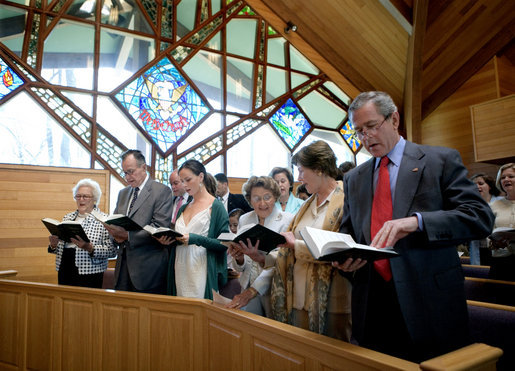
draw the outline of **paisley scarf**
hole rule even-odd
[[[293,274],[296,257],[308,262],[306,298],[309,318],[309,329],[314,332],[324,334],[329,291],[332,279],[336,273],[336,269],[332,267],[330,262],[321,262],[316,260],[308,253],[296,252],[288,248],[280,248],[277,257],[271,292],[271,301],[273,318],[284,323],[292,324],[293,292]],[[338,180],[337,185],[329,202],[322,229],[332,231],[338,231],[342,219],[344,198],[343,183]],[[294,232],[315,198],[313,195],[302,206],[289,227],[288,231]]]

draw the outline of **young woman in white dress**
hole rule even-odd
[[[187,193],[192,196],[192,200],[180,208],[175,225],[175,230],[184,236],[176,238],[177,244],[171,248],[170,254],[168,278],[168,294],[187,297],[212,299],[212,290],[218,291],[227,281],[227,263],[226,247],[219,242],[216,238],[220,233],[229,231],[228,224],[228,215],[222,203],[214,197],[214,189],[216,189],[213,178],[208,176],[204,166],[196,160],[188,160],[179,168],[179,175]],[[174,241],[168,238],[163,238],[159,241],[164,244],[169,244]]]

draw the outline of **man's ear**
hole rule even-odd
[[[392,124],[396,130],[398,130],[400,123],[400,116],[398,111],[396,111],[391,115],[392,119]]]

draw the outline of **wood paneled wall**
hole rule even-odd
[[[78,169],[0,164],[0,270],[12,269],[17,270],[19,279],[43,282],[57,282],[57,275],[55,269],[55,255],[47,253],[48,239],[49,233],[41,222],[41,218],[48,217],[61,220],[64,215],[76,209],[76,203],[73,198],[72,189],[79,180],[85,178],[90,178],[98,182],[103,193],[99,207],[106,213],[109,209],[110,174],[107,170]]]
[[[495,177],[498,166],[492,164],[475,162],[470,111],[470,106],[494,99],[499,98],[501,94],[499,88],[498,72],[495,59],[493,59],[446,100],[422,122],[421,135],[421,144],[436,145],[454,148],[460,152],[464,162],[469,171],[470,175],[480,172],[486,173]],[[513,68],[512,64],[503,66],[503,71]],[[504,93],[508,93],[508,84],[505,84]]]
[[[515,67],[506,56],[495,59],[497,63],[498,78],[499,84],[500,97],[508,96],[515,93]]]
[[[475,161],[499,161],[503,163],[510,162],[515,158],[515,148],[514,144],[515,134],[515,93],[508,96],[492,100],[479,104],[471,106],[471,113],[473,137],[475,157]]]
[[[458,370],[464,360],[472,368],[479,371],[494,369],[496,360],[501,354],[501,350],[482,344],[477,344],[443,356],[453,361],[454,368],[440,358],[427,363],[426,367],[287,325],[242,311],[226,309],[213,304],[208,300],[101,290],[15,281],[0,280],[0,368],[12,370],[126,370],[328,370],[418,370],[420,366],[427,370]]]

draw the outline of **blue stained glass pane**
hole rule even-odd
[[[344,138],[347,143],[354,153],[356,153],[361,145],[361,143],[358,137],[355,132],[353,124],[349,121],[347,121],[340,131],[341,134]]]
[[[0,85],[0,100],[6,95],[13,91],[23,84],[25,82],[7,65],[0,57],[0,76],[1,80]]]
[[[287,99],[289,100],[277,111],[274,114],[269,120],[273,127],[277,130],[278,134],[282,137],[290,148],[291,149],[297,144],[298,144],[305,134],[310,130],[311,126],[305,117],[300,111],[299,109],[291,99]]]
[[[165,57],[115,95],[116,97],[138,123],[150,136],[153,140],[163,151],[167,151],[172,146],[185,134],[199,122],[209,111],[207,106],[169,60]]]

